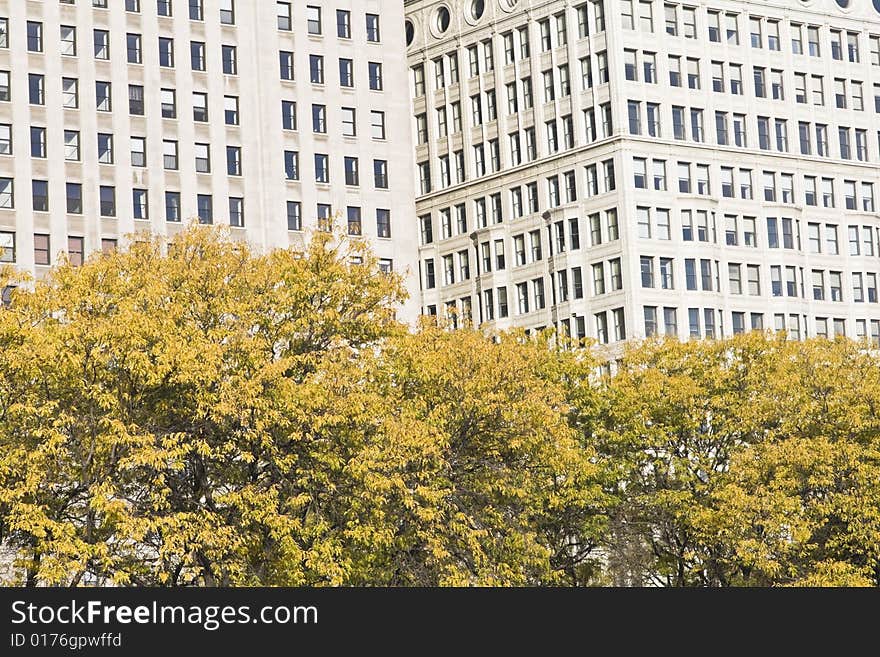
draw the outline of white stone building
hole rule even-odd
[[[0,259],[40,275],[66,250],[76,263],[96,251],[112,248],[129,233],[142,229],[171,234],[189,219],[232,226],[233,233],[263,249],[297,244],[323,215],[339,213],[351,233],[372,240],[385,266],[411,274],[409,284],[416,289],[417,245],[402,2],[379,0],[288,1],[258,0],[0,0]],[[401,316],[414,319],[420,305],[414,297]]]
[[[681,338],[722,336],[755,328],[788,330],[790,338],[843,334],[880,343],[878,176],[880,153],[880,0],[407,0],[406,23],[416,155],[423,313],[442,314],[455,307],[456,315],[497,328],[561,326],[605,344],[652,334],[673,334]]]

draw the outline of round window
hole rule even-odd
[[[842,8],[848,8],[850,4],[850,0],[836,0],[837,5],[841,7]],[[875,5],[877,4],[875,1]]]
[[[405,23],[405,33],[406,45],[409,46],[411,45],[414,39],[415,35],[415,29],[413,23],[408,20]]]
[[[485,9],[485,4],[484,0],[472,0],[470,9],[471,17],[475,20],[479,20],[483,16]]]
[[[445,7],[441,7],[437,12],[436,18],[436,22],[437,28],[440,33],[446,32],[449,27],[451,19],[449,10]]]

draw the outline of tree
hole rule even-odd
[[[594,435],[617,500],[610,513],[607,545],[609,578],[616,583],[691,586],[848,585],[878,581],[878,543],[880,524],[877,411],[880,401],[876,355],[851,341],[812,340],[801,343],[754,334],[726,340],[701,342],[651,341],[628,348],[616,375],[607,380],[600,425]]]
[[[393,320],[394,305],[403,295],[399,277],[379,273],[375,257],[363,246],[328,233],[316,233],[304,254],[289,250],[259,256],[221,232],[193,226],[164,245],[158,239],[138,238],[129,251],[93,259],[80,268],[62,264],[31,291],[19,289],[9,310],[0,314],[3,402],[0,432],[4,540],[18,548],[27,583],[220,584],[265,582],[303,583],[310,571],[333,582],[336,568],[322,569],[320,555],[324,544],[309,544],[308,476],[301,484],[302,494],[281,497],[282,483],[321,455],[322,445],[302,432],[299,397],[323,392],[310,381],[328,355],[351,352],[401,330]],[[289,540],[295,530],[307,535],[302,541]],[[348,264],[354,255],[364,261],[362,266]]]
[[[532,340],[519,333],[498,336],[494,341],[473,330],[448,331],[426,325],[419,333],[393,338],[367,370],[377,373],[376,390],[391,403],[392,416],[401,426],[391,434],[391,443],[372,455],[381,459],[394,452],[408,449],[415,459],[392,480],[399,482],[389,510],[382,506],[382,516],[393,520],[385,550],[375,550],[383,542],[372,535],[363,547],[373,565],[362,570],[373,579],[366,582],[402,585],[520,585],[580,583],[590,570],[601,525],[603,497],[592,456],[566,421],[569,407],[562,378],[565,372],[559,353],[549,349],[546,340]],[[373,528],[382,525],[371,519],[360,524]]]
[[[801,342],[779,343],[777,356],[767,369],[756,404],[750,409],[763,429],[763,438],[734,457],[726,483],[716,491],[713,530],[724,536],[731,552],[730,560],[739,570],[739,585],[880,585],[880,420],[880,376],[875,353],[867,352],[862,345],[845,340]]]
[[[650,341],[628,348],[615,375],[607,380],[601,424],[595,437],[607,468],[613,473],[611,479],[618,502],[613,511],[611,521],[610,561],[614,581],[627,584],[688,585],[724,585],[728,575],[720,564],[724,549],[702,532],[703,514],[715,488],[723,478],[733,453],[756,438],[749,425],[741,423],[742,409],[747,406],[756,362],[760,362],[768,346],[762,338],[752,337],[732,342],[712,341],[681,343],[674,341]]]
[[[0,286],[19,284],[0,316],[0,543],[16,550],[15,584],[212,586],[223,585],[528,585],[797,586],[880,585],[880,376],[876,352],[852,341],[795,341],[755,334],[702,343],[655,340],[629,345],[610,375],[599,367],[602,354],[552,335],[455,330],[426,323],[414,331],[393,318],[403,292],[399,277],[382,273],[368,246],[333,232],[316,232],[305,249],[255,253],[220,230],[194,225],[168,241],[139,235],[127,251],[92,258],[80,268],[61,263],[42,281],[27,283],[0,269]]]
[[[92,259],[81,267],[62,265],[30,290],[21,288],[0,318],[0,387],[5,392],[0,427],[0,500],[4,541],[18,549],[20,571],[26,584],[216,585],[535,584],[569,582],[588,566],[600,516],[592,462],[566,421],[568,408],[556,353],[519,335],[493,340],[475,331],[447,332],[435,327],[411,333],[392,319],[402,292],[399,278],[382,274],[368,248],[331,234],[316,233],[306,252],[278,251],[260,256],[217,230],[193,227],[165,244],[142,237],[129,251]]]

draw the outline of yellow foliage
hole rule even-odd
[[[168,242],[139,236],[129,250],[89,260],[83,267],[59,266],[46,280],[17,291],[12,307],[0,313],[0,539],[19,550],[18,573],[25,584],[218,585],[529,584],[560,581],[570,564],[560,540],[581,533],[600,493],[591,479],[595,470],[560,411],[565,404],[562,383],[550,380],[554,356],[540,345],[512,337],[496,345],[477,333],[448,334],[436,328],[412,335],[393,318],[403,293],[399,277],[382,273],[367,247],[332,233],[316,233],[305,252],[254,253],[216,228],[192,227]],[[585,562],[591,550],[583,550],[574,562]]]
[[[705,342],[649,341],[628,347],[612,377],[598,377],[596,355],[556,336],[449,331],[427,324],[412,332],[393,318],[403,292],[399,277],[381,273],[369,248],[333,232],[317,232],[304,251],[256,253],[217,229],[195,226],[168,241],[140,235],[129,250],[91,259],[83,267],[59,266],[44,281],[21,284],[0,316],[0,542],[17,550],[14,584],[203,586],[478,585],[846,586],[880,584],[880,377],[876,353],[847,340],[794,342],[757,334]],[[0,286],[13,282],[13,271],[2,269]]]
[[[633,347],[624,359],[620,374],[610,379],[601,429],[595,434],[619,495],[609,540],[614,581],[686,586],[779,585],[848,585],[867,579],[880,584],[880,462],[878,450],[880,371],[875,354],[852,342],[819,340],[796,342],[754,334],[721,341],[692,343],[654,342]]]

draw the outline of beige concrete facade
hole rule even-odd
[[[414,0],[406,2],[409,64],[421,236],[420,269],[424,313],[449,312],[496,328],[560,326],[606,344],[653,334],[673,334],[681,338],[722,336],[755,328],[787,330],[791,338],[839,334],[869,338],[880,346],[878,170],[880,159],[880,3],[869,0],[750,1],[575,0]]]
[[[417,292],[417,236],[413,205],[413,185],[402,3],[376,0],[295,2],[239,0],[74,0],[0,0],[0,233],[6,260],[40,275],[66,250],[76,259],[112,246],[134,230],[149,229],[163,234],[177,231],[188,219],[233,226],[232,232],[262,249],[300,243],[316,225],[320,212],[341,213],[343,224],[373,243],[385,266],[410,274],[408,284]],[[401,315],[412,320],[418,312],[418,300],[415,296]]]

